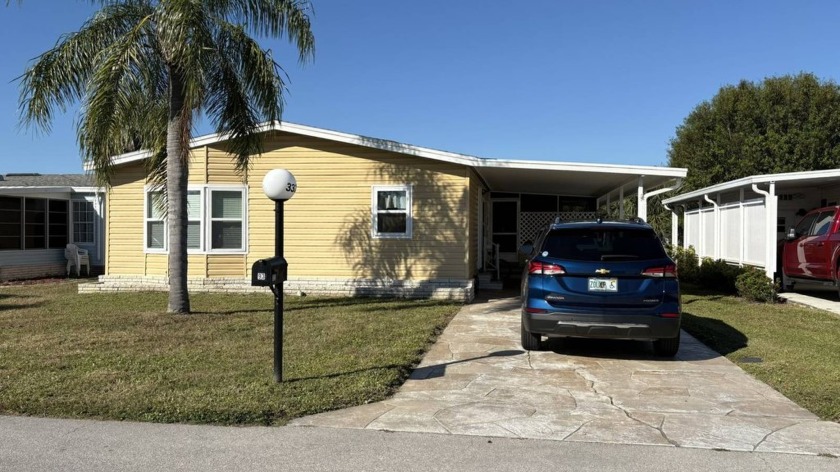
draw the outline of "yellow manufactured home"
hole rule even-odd
[[[629,181],[645,198],[641,179],[647,179],[647,186],[661,186],[685,175],[685,169],[624,167],[617,180],[612,166],[565,163],[489,160],[300,125],[275,122],[264,127],[263,155],[254,158],[247,174],[236,174],[223,134],[193,139],[189,178],[188,271],[191,290],[250,290],[250,269],[256,260],[274,255],[274,203],[263,194],[262,179],[271,168],[286,168],[296,177],[298,188],[294,198],[285,203],[285,256],[290,265],[286,291],[334,295],[381,295],[471,300],[475,293],[479,272],[499,274],[499,266],[516,261],[516,247],[541,225],[564,212],[593,213],[609,193],[623,192]],[[97,283],[80,286],[82,291],[167,289],[166,223],[155,204],[156,190],[149,184],[145,170],[146,152],[136,152],[115,157],[116,170],[106,197],[105,273]],[[595,180],[581,185],[584,175]]]

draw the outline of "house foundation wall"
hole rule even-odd
[[[284,293],[291,295],[345,296],[442,299],[469,302],[475,298],[475,286],[473,280],[438,279],[417,280],[349,279],[296,277],[284,282]],[[167,277],[143,276],[126,276],[104,275],[99,277],[97,282],[79,284],[78,293],[120,292],[127,291],[167,291],[169,287]],[[269,288],[251,286],[250,279],[234,277],[188,279],[188,289],[193,292],[269,293]]]
[[[0,281],[5,281],[31,279],[43,277],[61,277],[66,276],[66,266],[63,262],[59,264],[33,265],[25,265],[0,267]]]

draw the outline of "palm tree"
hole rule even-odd
[[[187,285],[187,189],[190,139],[194,119],[204,114],[218,132],[230,133],[229,148],[238,172],[247,170],[250,157],[261,153],[260,122],[280,120],[285,85],[281,77],[282,70],[268,50],[262,48],[253,36],[288,39],[295,46],[302,64],[314,55],[314,37],[310,27],[311,4],[305,0],[100,0],[101,8],[78,32],[61,36],[55,47],[36,58],[21,77],[21,122],[48,131],[54,112],[79,101],[83,108],[76,128],[82,156],[91,166],[99,183],[108,186],[113,169],[111,158],[138,144],[149,151],[147,170],[152,181],[164,189],[168,229],[169,313],[189,313],[190,307]]]

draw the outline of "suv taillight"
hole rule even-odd
[[[654,277],[677,278],[677,269],[675,265],[666,265],[662,266],[650,267],[644,270],[641,275],[645,276]]]
[[[529,263],[528,274],[552,275],[556,275],[565,274],[565,270],[562,266],[554,264],[545,263],[538,261],[532,261]]]

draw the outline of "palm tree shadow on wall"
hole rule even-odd
[[[411,217],[412,235],[410,239],[374,237],[372,198],[345,217],[340,231],[335,241],[342,249],[347,263],[352,269],[354,278],[367,280],[367,286],[356,288],[355,295],[371,295],[391,293],[409,297],[427,295],[427,291],[418,287],[405,286],[405,282],[432,279],[467,280],[466,270],[469,232],[469,223],[467,183],[463,167],[431,160],[387,153],[365,153],[362,157],[377,163],[367,176],[374,185],[412,185]],[[373,146],[403,153],[410,152],[410,147],[390,141],[362,138]]]

